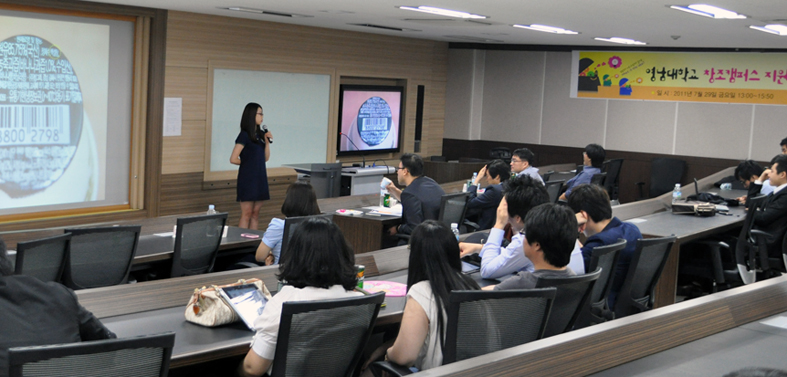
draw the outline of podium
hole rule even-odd
[[[376,166],[374,167],[346,167],[342,169],[342,186],[343,190],[349,186],[349,195],[380,194],[380,184],[385,174],[396,173],[395,167],[383,166]]]

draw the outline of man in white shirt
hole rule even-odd
[[[532,151],[526,148],[520,148],[513,152],[510,164],[512,172],[518,176],[527,175],[544,185],[542,177],[539,173],[539,169],[532,166],[535,157]]]
[[[504,196],[497,210],[497,218],[494,226],[490,231],[488,239],[485,245],[460,242],[460,248],[463,256],[479,252],[481,259],[481,265],[480,272],[482,277],[488,279],[504,278],[513,273],[520,271],[534,271],[534,265],[523,253],[522,245],[524,238],[524,220],[529,210],[541,204],[549,202],[549,197],[544,186],[527,175],[522,175],[511,179],[504,185]],[[569,265],[577,274],[584,274],[584,266],[579,245],[575,244]],[[510,224],[514,233],[509,244],[503,248],[503,241],[506,224]]]

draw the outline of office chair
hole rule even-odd
[[[614,307],[615,317],[620,318],[652,309],[654,299],[653,294],[654,290],[676,238],[675,236],[668,237],[637,240],[637,247],[631,260],[630,266]]]
[[[70,232],[62,235],[36,240],[18,243],[15,264],[15,269],[14,274],[19,275],[26,275],[35,277],[43,281],[49,281],[60,282],[67,263],[70,249],[71,236]]]
[[[285,302],[282,306],[282,311],[271,377],[300,376],[352,377],[357,364],[363,355],[364,348],[370,336],[385,296],[383,291],[375,294],[349,298],[319,301]]]
[[[447,162],[447,158],[444,156],[430,156],[429,159],[429,161],[436,162]]]
[[[647,199],[659,196],[673,190],[676,183],[681,183],[686,167],[686,161],[678,159],[666,158],[654,158],[651,162],[651,169],[650,186]],[[637,182],[639,193],[639,200],[646,199],[644,195],[644,188],[645,182]]]
[[[601,273],[595,283],[591,292],[589,300],[589,305],[584,306],[583,310],[580,315],[575,324],[575,328],[580,328],[604,322],[608,320],[614,319],[614,313],[609,309],[607,298],[611,289],[617,262],[619,258],[621,250],[625,248],[626,244],[626,239],[618,239],[618,241],[612,244],[593,248],[590,262],[588,269],[594,271],[600,269]]]
[[[167,375],[175,337],[173,332],[127,338],[90,341],[56,345],[21,347],[8,349],[9,377],[94,376],[124,376],[147,377],[163,377]]]
[[[622,164],[625,159],[612,159],[604,162],[602,168],[602,172],[608,173],[604,183],[604,186],[607,191],[609,195],[611,200],[619,200],[619,185],[620,173],[622,168]]]
[[[541,289],[490,291],[451,291],[446,305],[445,340],[443,350],[443,365],[531,342],[543,338],[557,288],[543,288]],[[399,376],[411,374],[409,369],[387,361],[371,363],[371,369],[375,376],[381,376],[383,371]]]
[[[548,181],[545,180],[545,187],[547,191],[551,203],[557,203],[565,181],[564,180]]]
[[[452,223],[456,223],[461,226],[464,222],[466,211],[467,203],[469,199],[469,192],[457,192],[459,193],[444,194],[441,198],[440,210],[438,216],[438,220],[450,228]]]
[[[63,275],[63,281],[65,285],[74,290],[109,286],[127,283],[131,267],[137,248],[141,226],[124,226],[65,229],[65,233],[72,233],[68,262]]]
[[[607,173],[599,173],[593,175],[590,183],[593,184],[604,187],[605,185],[606,177]]]
[[[594,271],[583,275],[567,277],[539,277],[536,283],[536,288],[556,287],[557,290],[552,310],[549,317],[543,337],[548,337],[561,334],[572,330],[580,314],[589,304],[590,295],[595,284],[602,272],[601,268]]]
[[[223,231],[228,216],[226,212],[212,215],[202,215],[177,219],[177,225],[170,277],[177,277],[201,274],[211,272],[217,256],[222,239]]]
[[[768,234],[760,230],[753,229],[754,224],[753,221],[754,214],[764,206],[767,196],[761,195],[748,200],[748,209],[741,232],[738,238],[735,249],[735,258],[738,271],[744,284],[750,284],[756,282],[758,272],[762,274],[769,274],[770,266],[772,262],[768,255],[767,244],[767,240]],[[783,258],[787,265],[787,258]]]
[[[489,155],[490,159],[495,160],[493,159],[498,159],[502,160],[507,163],[510,163],[512,155],[510,148],[504,147],[496,147],[489,150]]]

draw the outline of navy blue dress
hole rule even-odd
[[[246,132],[240,132],[235,142],[244,146],[240,154],[241,163],[238,171],[237,182],[237,202],[269,200],[270,199],[265,158],[265,146],[264,142],[260,141],[256,143],[251,140]]]

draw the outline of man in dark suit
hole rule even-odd
[[[45,345],[114,338],[115,334],[110,331],[91,313],[79,304],[73,291],[60,284],[52,282],[46,283],[33,277],[21,275],[13,275],[13,269],[7,255],[5,243],[0,239],[0,314],[0,371],[0,376],[8,370],[7,349],[14,347]]]
[[[481,169],[472,185],[467,189],[470,193],[469,201],[467,205],[467,216],[478,215],[477,223],[480,230],[490,229],[495,224],[497,209],[503,197],[502,189],[503,183],[509,179],[511,174],[510,166],[503,161],[498,159],[491,162]],[[478,192],[478,186],[483,178],[488,185],[480,195]]]
[[[389,234],[394,235],[398,233],[410,234],[414,228],[425,220],[438,220],[442,196],[446,193],[433,179],[423,176],[423,161],[420,156],[410,153],[406,153],[401,156],[397,172],[398,184],[406,186],[404,190],[400,190],[392,183],[387,186],[388,191],[402,204],[402,222],[399,226],[390,228]]]
[[[782,154],[774,158],[770,171],[766,170],[763,175],[767,174],[771,185],[775,190],[769,194],[762,209],[755,214],[753,220],[755,228],[766,232],[770,235],[766,238],[769,256],[775,258],[781,258],[782,254],[782,241],[787,231],[787,190],[784,189],[787,184],[787,154]]]

